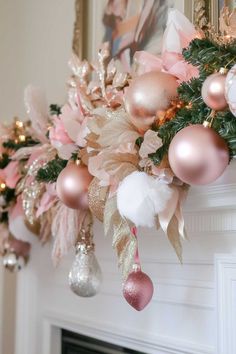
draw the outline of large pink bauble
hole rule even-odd
[[[138,311],[140,311],[144,309],[152,299],[154,289],[153,284],[150,278],[147,274],[143,273],[139,268],[139,270],[135,270],[130,273],[123,287],[123,295],[126,300],[132,307]]]
[[[75,163],[71,163],[66,166],[61,172],[58,177],[56,185],[57,194],[60,199],[64,204],[70,208],[77,209],[87,209],[88,205],[87,194],[89,185],[93,178],[89,173],[87,167],[83,165],[78,165]]]
[[[135,78],[127,89],[124,100],[126,110],[130,116],[131,122],[138,128],[142,130],[147,130],[150,126],[155,121],[158,111],[163,111],[169,108],[171,100],[177,97],[177,89],[178,85],[177,80],[173,75],[167,73],[156,71],[152,71],[139,76]]]
[[[226,143],[212,128],[201,125],[193,125],[183,129],[177,133],[170,144],[168,157],[170,165],[175,175],[182,181],[191,185],[204,185],[213,182],[223,173],[229,162],[229,151]]]
[[[204,81],[201,92],[203,100],[206,104],[208,106],[212,109],[217,111],[224,110],[227,106],[228,105],[225,97],[225,85],[226,75],[220,73],[216,73],[211,75]]]
[[[225,94],[227,102],[228,102],[229,108],[232,114],[236,117],[236,63],[230,70],[227,75],[226,77],[225,88]]]

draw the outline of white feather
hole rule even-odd
[[[155,216],[166,208],[167,203],[172,194],[172,189],[166,184],[160,180],[148,175],[144,172],[139,172],[135,171],[124,179],[121,183],[117,191],[117,204],[120,215],[126,218],[133,222],[137,226],[142,226],[153,227],[155,224]]]
[[[40,88],[28,85],[24,92],[24,100],[27,113],[32,123],[32,128],[33,128],[38,139],[43,143],[47,142],[48,140],[46,136],[48,125],[49,114],[48,105],[45,94]]]

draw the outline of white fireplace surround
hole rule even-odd
[[[16,354],[60,354],[60,329],[62,328],[151,354],[236,354],[236,184],[236,177],[235,173],[236,163],[231,163],[222,179],[207,187],[192,188],[185,206],[185,217],[189,240],[183,243],[183,265],[180,265],[169,243],[162,233],[145,229],[139,230],[140,252],[143,270],[151,276],[155,287],[154,299],[144,311],[136,312],[126,303],[121,294],[121,277],[116,265],[115,253],[111,248],[111,239],[104,238],[101,224],[96,223],[95,227],[97,256],[103,271],[103,284],[100,294],[93,298],[87,299],[79,298],[70,291],[67,284],[68,273],[73,257],[73,251],[62,263],[58,269],[53,269],[50,258],[51,245],[41,247],[36,239],[34,240],[31,260],[26,268],[18,276]]]

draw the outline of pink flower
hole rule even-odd
[[[5,183],[7,186],[8,187],[14,189],[21,176],[19,172],[19,162],[17,161],[11,161],[4,169],[0,169],[0,177],[1,181]]]
[[[81,108],[79,104],[76,109],[74,109],[68,104],[66,104],[62,109],[61,119],[68,135],[72,142],[81,147],[83,147],[87,144],[85,138],[88,133],[87,122],[87,118],[84,116]]]
[[[177,77],[179,83],[188,81],[192,78],[194,77],[198,77],[199,73],[198,69],[184,60],[182,55],[177,53],[171,52],[164,52],[162,55],[163,64],[163,68],[169,73]]]
[[[140,75],[147,72],[154,71],[160,71],[167,72],[171,74],[177,78],[179,83],[184,81],[188,81],[194,77],[198,77],[198,69],[184,60],[182,55],[178,53],[165,51],[160,59],[152,54],[142,51],[136,52],[135,57],[136,62],[137,66],[136,74]]]
[[[50,140],[53,147],[57,148],[63,145],[72,143],[72,141],[69,137],[66,131],[62,120],[61,117],[54,116],[53,119],[54,126],[50,128],[49,135]]]
[[[158,57],[144,51],[136,52],[134,58],[136,65],[136,74],[140,75],[147,72],[154,71],[161,71],[170,73],[177,78],[179,83],[189,80],[194,77],[198,77],[198,69],[185,61],[182,55],[182,50],[189,45],[190,41],[199,36],[194,27],[186,17],[176,10],[171,10],[169,15],[166,29],[163,36],[163,45],[161,57]]]
[[[51,208],[57,199],[57,196],[55,187],[55,183],[51,184],[47,184],[46,186],[46,190],[43,195],[40,201],[39,207],[38,207],[36,215],[37,218],[45,212]]]

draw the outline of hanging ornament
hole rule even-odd
[[[88,216],[85,220],[83,227],[80,232],[79,240],[76,245],[76,255],[69,274],[69,285],[72,291],[77,295],[83,297],[91,297],[97,294],[99,291],[102,280],[102,276],[101,269],[94,253],[94,247],[92,229],[92,217],[90,213],[88,213]]]
[[[171,142],[168,155],[170,165],[175,175],[182,181],[191,185],[204,185],[212,182],[222,175],[229,162],[229,150],[227,145],[223,138],[222,138],[210,127],[208,122],[204,122],[203,126],[198,124],[186,127],[177,133]]]
[[[22,269],[25,265],[28,259],[30,250],[30,244],[27,242],[16,239],[10,239],[6,244],[3,257],[3,263],[4,267],[12,272],[16,272]]]
[[[212,109],[218,111],[224,110],[228,105],[225,96],[225,85],[227,69],[223,68],[221,68],[219,72],[211,75],[207,77],[202,86],[202,88],[201,92],[202,98],[206,105]]]
[[[21,270],[25,265],[25,260],[22,256],[18,256],[14,253],[12,252],[8,252],[4,254],[3,259],[3,265],[4,267],[12,272],[16,272]]]
[[[178,85],[177,80],[173,75],[158,71],[152,71],[139,76],[133,80],[128,88],[124,99],[126,111],[128,112],[131,121],[138,129],[146,131],[154,122],[158,115],[158,111],[162,112],[169,108],[172,99],[177,98],[177,89]]]
[[[59,175],[57,180],[56,187],[57,194],[60,200],[68,207],[74,209],[88,209],[88,202],[87,193],[89,185],[93,177],[89,173],[87,167],[78,160],[77,159],[76,163],[70,163],[63,169]]]
[[[227,75],[226,77],[225,86],[225,93],[226,99],[228,103],[231,113],[236,117],[236,75],[236,63],[230,70]]]
[[[123,295],[127,302],[134,308],[138,311],[140,311],[144,309],[152,299],[154,289],[152,281],[148,275],[141,271],[140,265],[135,263],[133,266],[133,269],[126,280],[123,287]]]
[[[151,300],[153,295],[154,289],[153,284],[149,276],[143,272],[141,269],[139,255],[137,246],[136,253],[134,259],[134,264],[131,271],[128,276],[123,286],[123,295],[125,299],[132,307],[138,311],[143,310],[148,304]],[[134,226],[131,231],[136,238],[137,236],[137,230]]]

